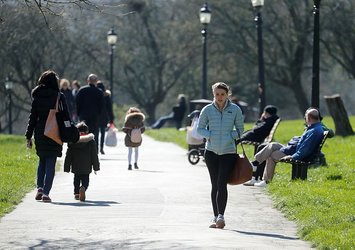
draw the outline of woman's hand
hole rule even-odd
[[[32,139],[27,139],[27,148],[32,149]]]

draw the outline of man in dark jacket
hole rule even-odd
[[[80,121],[85,121],[85,122],[89,128],[89,132],[94,134],[96,145],[98,145],[99,117],[102,110],[103,102],[103,92],[96,87],[98,77],[94,74],[90,74],[87,79],[88,84],[80,89],[76,97],[77,113],[79,117]]]
[[[243,133],[240,139],[236,140],[237,143],[244,141],[263,142],[264,140],[269,134],[274,124],[279,117],[277,115],[277,109],[275,106],[271,105],[267,105],[264,109],[264,111],[261,116],[252,129],[247,131]]]

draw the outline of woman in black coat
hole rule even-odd
[[[34,134],[36,152],[39,157],[39,162],[37,172],[37,193],[35,199],[44,201],[45,202],[51,202],[49,195],[52,185],[54,177],[56,161],[57,157],[62,156],[62,146],[44,135],[45,126],[49,111],[49,110],[54,108],[59,94],[60,98],[60,101],[63,105],[64,112],[68,112],[65,97],[59,90],[58,75],[53,71],[47,69],[40,77],[36,86],[32,91],[32,106],[25,135],[27,140],[27,147],[32,149],[32,135]]]

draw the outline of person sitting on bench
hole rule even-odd
[[[254,184],[254,186],[263,187],[273,179],[276,163],[281,159],[290,159],[295,160],[308,161],[312,160],[317,153],[318,147],[322,140],[324,131],[321,123],[320,118],[319,112],[316,108],[311,108],[306,111],[305,116],[305,121],[307,125],[307,128],[299,140],[295,141],[291,139],[289,143],[285,146],[277,142],[271,142],[254,156],[255,160],[252,163],[253,166],[257,166],[264,161],[266,161],[266,163],[263,175],[263,181]]]
[[[275,106],[271,105],[267,105],[264,109],[264,110],[260,117],[255,124],[252,129],[251,129],[247,131],[242,134],[241,138],[237,139],[236,142],[237,144],[243,141],[263,142],[265,139],[270,133],[271,129],[272,129],[274,124],[279,117],[277,115],[277,109]]]

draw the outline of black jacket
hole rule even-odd
[[[64,165],[64,172],[71,172],[75,174],[90,174],[93,168],[96,171],[100,170],[100,165],[96,150],[96,145],[93,134],[89,134],[85,135],[81,135],[79,141],[76,143],[69,143],[68,148],[66,154]]]
[[[102,111],[99,117],[99,126],[102,127],[106,127],[108,123],[113,123],[114,118],[113,113],[112,104],[111,95],[109,91],[105,90],[104,92],[103,90],[104,100],[104,104],[102,108]]]
[[[25,135],[27,139],[31,139],[33,134],[34,134],[36,152],[38,156],[42,157],[51,156],[55,156],[60,157],[62,154],[62,145],[57,144],[56,142],[49,138],[44,135],[44,131],[46,122],[50,109],[54,109],[58,95],[59,91],[48,87],[44,85],[40,85],[33,89],[32,94],[33,99],[27,127]],[[65,97],[61,92],[60,96],[60,100],[63,104],[64,112],[68,112]]]
[[[79,89],[79,91],[76,97],[77,113],[80,118],[80,120],[93,121],[98,121],[99,116],[102,110],[103,102],[103,95],[102,91],[98,89],[95,85],[89,84]]]
[[[69,113],[72,114],[74,112],[75,108],[75,103],[74,98],[72,94],[72,91],[68,89],[64,90],[65,89],[61,89],[61,91],[65,96],[66,101]]]
[[[274,115],[269,117],[264,120],[258,120],[252,129],[245,132],[237,142],[244,141],[263,142],[264,140],[269,134],[274,124],[279,117],[276,115]]]

